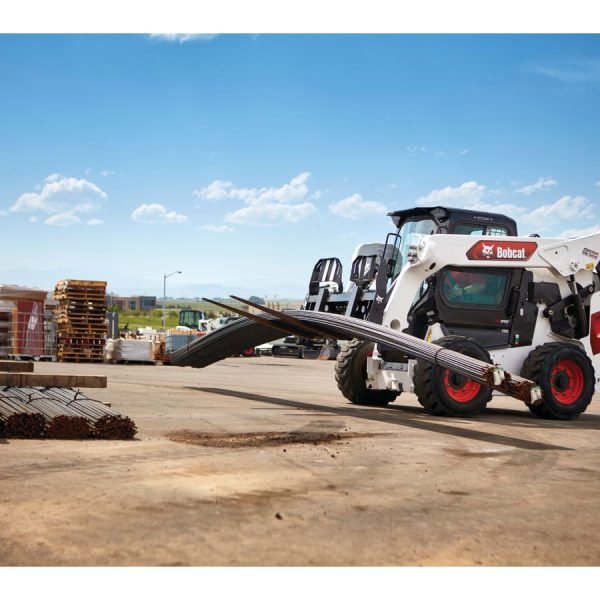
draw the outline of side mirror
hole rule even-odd
[[[391,278],[394,272],[394,271],[396,264],[396,259],[392,258],[391,258],[387,260],[386,267],[386,272],[387,278]]]

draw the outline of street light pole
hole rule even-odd
[[[181,271],[176,271],[169,274],[163,274],[163,307],[162,324],[163,330],[166,330],[166,279],[171,276],[177,274],[181,274]]]

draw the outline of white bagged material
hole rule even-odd
[[[121,360],[126,361],[154,362],[154,346],[152,340],[128,339],[108,339],[106,346],[106,359],[110,361],[117,361]]]

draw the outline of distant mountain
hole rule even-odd
[[[162,297],[162,277],[152,280],[133,275],[113,274],[67,269],[37,270],[27,269],[0,270],[0,284],[11,284],[41,288],[49,291],[53,290],[56,282],[62,279],[82,279],[103,280],[107,281],[107,292],[123,295],[146,295]],[[169,297],[185,298],[208,297],[226,297],[231,294],[247,297],[253,295],[268,299],[276,298],[281,299],[301,299],[306,295],[306,286],[279,282],[275,285],[264,282],[246,280],[241,283],[205,283],[177,285],[175,280],[169,280],[167,291]]]

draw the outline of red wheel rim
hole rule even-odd
[[[556,363],[551,372],[551,389],[554,397],[560,404],[571,404],[579,400],[584,389],[585,383],[584,374],[581,366],[574,361],[569,359],[565,359]]]
[[[481,388],[481,384],[475,381],[466,378],[447,369],[443,373],[443,382],[445,390],[449,397],[453,400],[460,403],[467,403],[473,401],[478,394]]]
[[[250,347],[251,348],[248,348],[243,351],[243,355],[246,356],[252,356],[254,353],[254,348]]]

